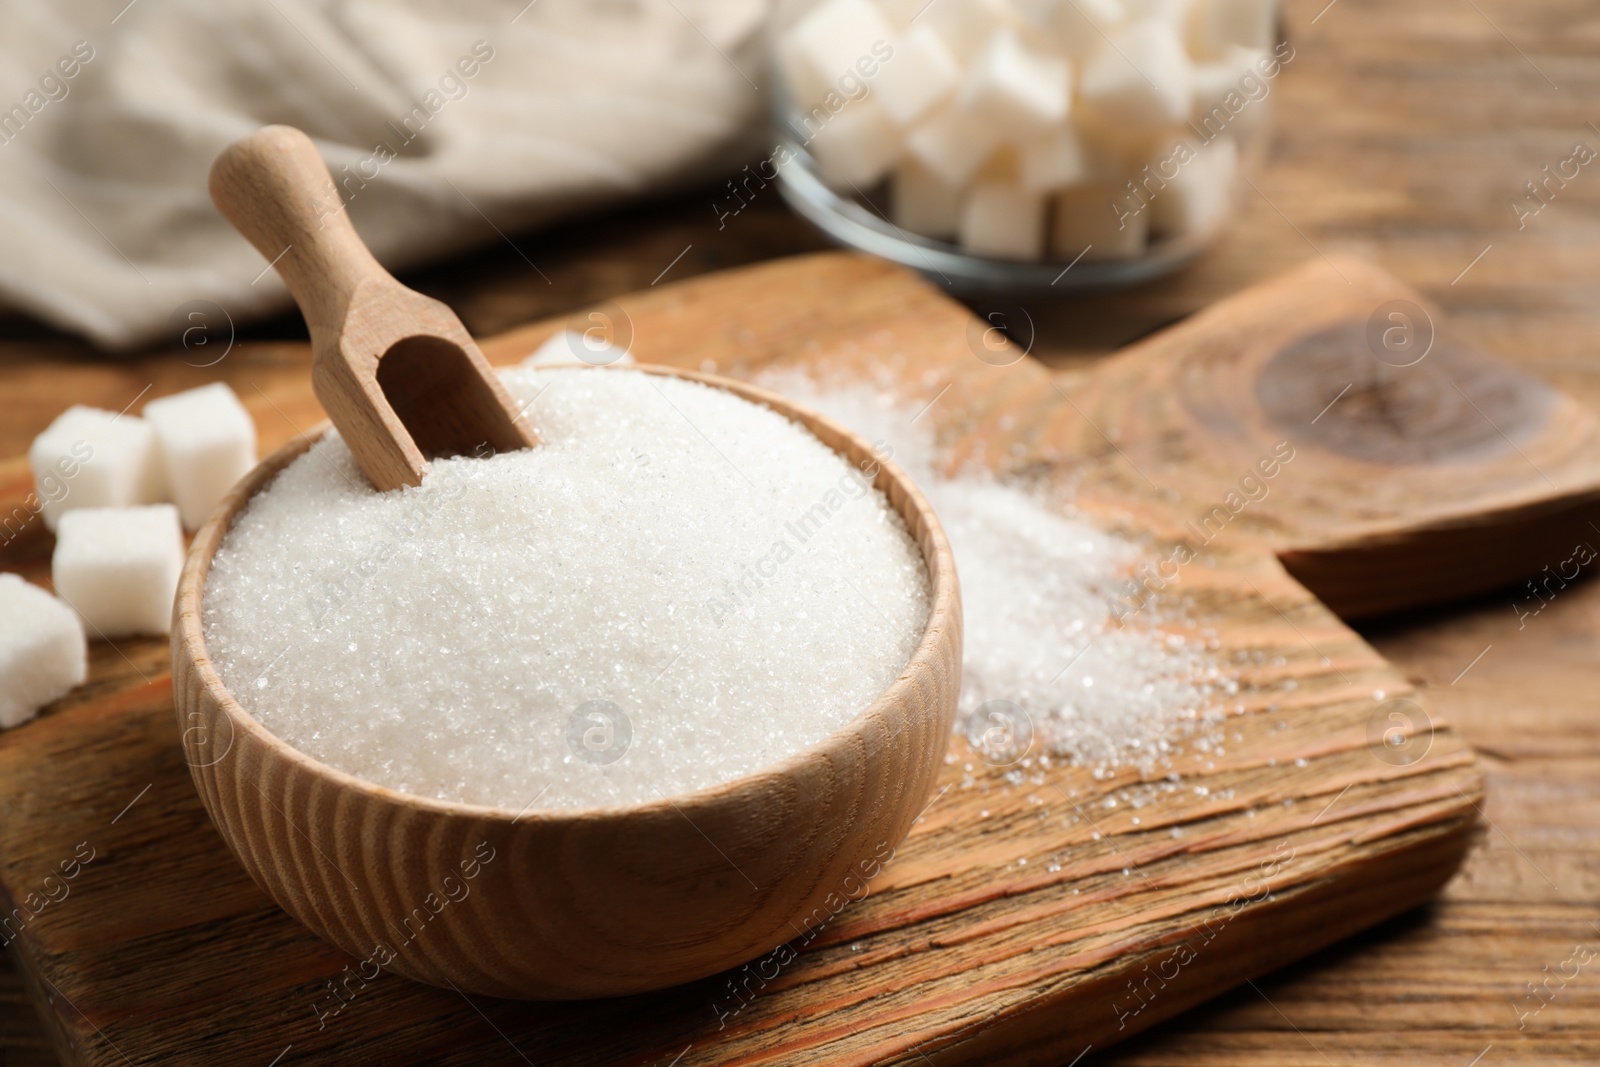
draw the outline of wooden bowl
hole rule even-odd
[[[190,549],[178,589],[172,638],[174,696],[184,748],[200,797],[227,844],[256,882],[291,915],[360,961],[355,970],[369,980],[383,967],[434,985],[505,997],[563,1000],[647,991],[717,973],[797,939],[864,894],[924,806],[952,728],[960,680],[962,620],[956,571],[947,541],[926,499],[894,464],[881,461],[876,480],[919,544],[931,577],[930,612],[923,635],[901,675],[867,708],[816,746],[741,779],[654,802],[611,808],[514,811],[424,798],[387,789],[331,768],[291,748],[244,711],[224,686],[206,652],[200,607],[211,560],[245,502],[325,432],[327,427],[272,454],[235,488],[199,531]],[[803,425],[852,463],[877,461],[866,442],[823,417],[750,385],[709,375],[653,367],[640,370],[711,384],[774,410]]]

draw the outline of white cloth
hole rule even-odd
[[[199,298],[216,302],[236,322],[287,306],[288,295],[265,261],[218,215],[207,194],[207,168],[222,146],[267,122],[299,126],[316,139],[338,182],[347,179],[350,219],[381,261],[394,270],[595,205],[704,178],[749,149],[761,118],[761,0],[157,0],[0,0],[0,301],[116,349],[162,337],[173,309]],[[381,145],[397,154],[380,166]]]

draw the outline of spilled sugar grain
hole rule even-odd
[[[542,442],[537,449],[488,458],[436,460],[422,487],[384,495],[370,489],[344,443],[332,434],[286,468],[237,520],[215,557],[204,597],[205,640],[222,679],[247,710],[293,747],[361,778],[413,794],[515,809],[623,804],[686,791],[747,774],[812,745],[865,708],[904,669],[927,617],[929,584],[922,559],[897,513],[846,462],[802,429],[770,411],[704,385],[622,371],[508,371],[506,384],[528,409]],[[789,527],[831,491],[850,499],[801,542]]]
[[[1150,609],[1131,625],[1118,625],[1112,610],[1122,585],[1144,559],[1139,546],[1071,516],[1040,493],[1000,481],[984,469],[945,474],[921,404],[907,405],[865,383],[816,382],[801,372],[788,371],[765,374],[760,384],[822,412],[888,449],[930,500],[952,545],[961,587],[964,611],[963,685],[957,727],[988,762],[1013,768],[1017,779],[1053,757],[1092,767],[1097,779],[1130,769],[1146,780],[1169,774],[1177,748],[1207,749],[1224,716],[1214,702],[1227,681],[1205,652],[1206,633],[1192,620]]]

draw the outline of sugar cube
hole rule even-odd
[[[86,642],[82,625],[73,610],[48,592],[11,573],[0,574],[0,728],[11,728],[33,717],[41,707],[61,697],[85,680],[87,671]]]
[[[632,365],[636,362],[628,351],[599,336],[598,331],[588,333],[567,329],[558,332],[541,344],[521,365],[527,367],[574,365],[608,366],[613,365]]]
[[[968,251],[977,255],[1019,260],[1039,260],[1044,253],[1046,197],[1011,183],[982,181],[975,184],[965,199],[961,214],[960,243]]]
[[[871,89],[893,120],[902,127],[910,125],[951,92],[961,79],[961,68],[955,57],[935,31],[928,26],[916,25],[893,43],[893,55],[882,67]]]
[[[1251,49],[1231,46],[1218,61],[1195,64],[1193,77],[1194,121],[1196,131],[1207,137],[1214,137],[1226,131],[1237,137],[1245,137],[1258,129],[1266,114],[1265,98],[1270,91],[1261,70],[1270,68],[1266,53]]]
[[[1182,32],[1189,17],[1192,0],[1122,0],[1122,5],[1129,20],[1154,19],[1169,23]]]
[[[1065,59],[1032,51],[1023,46],[1014,30],[1003,28],[994,32],[975,58],[962,87],[960,102],[962,109],[999,128],[1004,134],[1019,138],[1064,119],[1070,103],[1069,69]]]
[[[948,185],[963,187],[999,146],[1002,135],[993,124],[954,106],[947,106],[915,128],[906,138],[906,146],[913,155]]]
[[[806,14],[789,31],[789,40],[793,42],[793,60],[809,72],[810,76],[828,86],[834,86],[846,75],[854,77],[862,72],[856,65],[862,60],[875,61],[878,57],[873,46],[888,43],[894,36],[893,29],[871,0],[824,0]]]
[[[791,33],[780,38],[775,49],[775,61],[788,93],[790,102],[803,112],[820,103],[833,87],[832,81],[815,73],[802,48]]]
[[[1206,232],[1221,222],[1231,205],[1238,162],[1237,143],[1230,137],[1223,136],[1204,144],[1189,142],[1184,145],[1190,153],[1178,169],[1176,176],[1150,202],[1151,217],[1149,225],[1153,236],[1165,237]]]
[[[815,76],[827,36],[834,66],[844,57],[837,42],[882,24],[896,28],[891,55],[866,87],[870,109],[851,116],[836,97],[855,95],[837,87],[825,108],[811,110],[804,121],[824,176],[837,187],[864,189],[889,173],[892,222],[909,233],[958,242],[973,254],[1029,260],[1048,254],[1108,261],[1142,255],[1151,239],[1213,231],[1226,214],[1238,165],[1239,146],[1262,119],[1269,56],[1261,50],[1273,36],[1276,0],[876,0],[876,17],[862,16],[859,0],[822,0],[780,43],[777,60],[790,87]],[[1180,138],[1193,150],[1226,134],[1229,141],[1181,176],[1152,168]],[[1159,207],[1150,206],[1171,183]]]
[[[994,31],[1015,21],[1016,15],[1005,0],[934,0],[926,8],[918,21],[929,26],[936,31],[959,60],[966,62],[972,58]]]
[[[903,29],[910,27],[925,10],[928,5],[928,0],[877,0],[876,6],[894,28]]]
[[[144,417],[155,432],[168,483],[185,528],[197,529],[230,488],[256,464],[256,430],[253,420],[229,385],[218,382],[150,401],[144,408]]]
[[[1196,55],[1207,58],[1222,56],[1230,45],[1263,51],[1271,49],[1276,41],[1277,0],[1197,0],[1189,14],[1188,34],[1190,46]]]
[[[910,232],[942,240],[954,239],[959,231],[963,193],[961,187],[949,185],[913,157],[900,164],[893,174],[890,187],[891,217],[896,225]]]
[[[106,638],[136,634],[161,635],[169,633],[175,593],[185,553],[178,509],[168,503],[141,507],[73,509],[61,516],[52,563],[52,580],[60,597],[73,607],[90,630]]]
[[[1174,27],[1159,19],[1144,19],[1113,30],[1106,44],[1085,63],[1078,92],[1085,107],[1094,111],[1106,125],[1129,127],[1177,126],[1189,118],[1192,105],[1192,64]]]
[[[1064,0],[1011,0],[1011,6],[1024,22],[1038,30],[1048,33],[1051,29],[1051,24]]]
[[[819,163],[824,178],[832,184],[864,190],[882,178],[893,164],[901,150],[901,137],[885,110],[870,98],[850,102],[815,131],[809,146]]]
[[[61,414],[33,441],[28,454],[46,525],[53,530],[64,512],[79,507],[121,507],[152,502],[164,496],[165,485],[153,428],[141,418],[74,404]]]
[[[1062,49],[1072,60],[1081,62],[1103,48],[1108,31],[1126,20],[1126,12],[1119,0],[1059,0],[1053,11],[1054,36]]]
[[[1090,157],[1076,128],[1069,124],[1063,124],[1041,134],[1023,146],[1019,154],[1020,181],[1023,188],[1037,192],[1049,191],[1087,180],[1091,173]]]
[[[1150,212],[1128,203],[1129,194],[1124,184],[1112,179],[1066,188],[1055,196],[1052,210],[1051,249],[1053,257],[1069,260],[1081,258],[1083,262],[1106,261],[1137,257],[1144,252]]]

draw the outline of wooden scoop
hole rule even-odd
[[[446,305],[403,286],[379,264],[354,231],[328,171],[309,136],[290,126],[267,126],[227,147],[216,159],[210,173],[210,193],[221,212],[277,269],[301,308],[310,332],[313,353],[312,384],[316,395],[372,483],[381,491],[420,485],[429,456],[522,449],[537,444],[537,438],[455,314]]]

